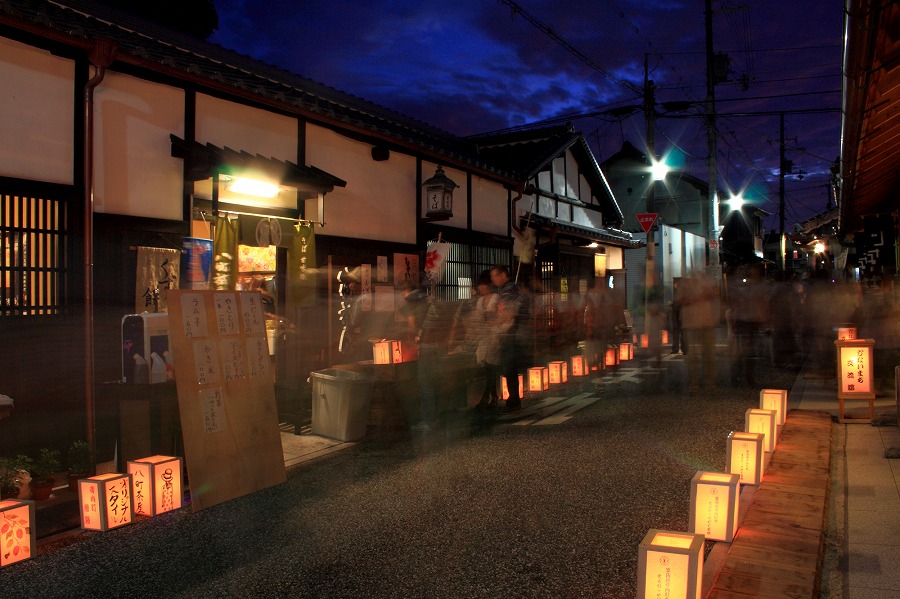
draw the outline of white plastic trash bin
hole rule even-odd
[[[372,390],[374,381],[370,376],[357,372],[332,368],[311,372],[312,390],[312,414],[311,433],[342,441],[357,441],[365,436],[369,418]]]

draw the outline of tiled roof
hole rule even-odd
[[[407,116],[216,45],[168,29],[89,0],[0,0],[0,21],[76,45],[88,46],[95,38],[105,38],[117,44],[117,58],[149,68],[170,72],[217,87],[251,94],[259,100],[267,100],[312,119],[318,117],[327,122],[343,124],[360,132],[409,144],[439,158],[449,159],[512,182],[521,179],[518,170],[501,168],[479,156],[474,143]]]

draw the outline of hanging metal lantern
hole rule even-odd
[[[438,166],[433,176],[422,183],[425,195],[426,213],[426,218],[434,220],[445,220],[452,217],[453,190],[460,186],[446,176],[441,166]]]

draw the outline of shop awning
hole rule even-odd
[[[170,135],[172,147],[171,156],[185,160],[185,178],[190,181],[198,181],[212,178],[214,174],[236,175],[243,172],[252,171],[259,172],[279,181],[281,185],[296,188],[300,197],[313,198],[330,192],[336,187],[346,187],[346,181],[313,166],[300,165],[290,162],[234,150],[227,147],[221,148],[210,143],[204,144],[192,141],[186,141],[174,135]]]
[[[633,239],[629,232],[603,228],[596,228],[578,224],[532,213],[524,215],[521,219],[522,227],[529,226],[538,230],[549,231],[555,230],[558,234],[562,234],[577,239],[594,241],[625,248],[637,248],[644,245],[642,241]]]

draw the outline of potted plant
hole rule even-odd
[[[69,488],[72,492],[77,494],[78,490],[77,485],[77,481],[92,475],[94,467],[94,461],[92,449],[87,442],[83,440],[76,440],[69,446],[67,454],[67,477]]]
[[[42,448],[37,459],[33,463],[31,472],[32,478],[31,484],[32,498],[37,501],[48,499],[52,491],[55,481],[53,474],[57,473],[61,468],[60,455],[60,450],[51,450],[46,448]]]
[[[32,461],[28,456],[20,454],[14,457],[8,457],[0,458],[0,499],[13,498],[19,498],[21,487],[25,486],[31,480],[28,472],[32,467]]]

